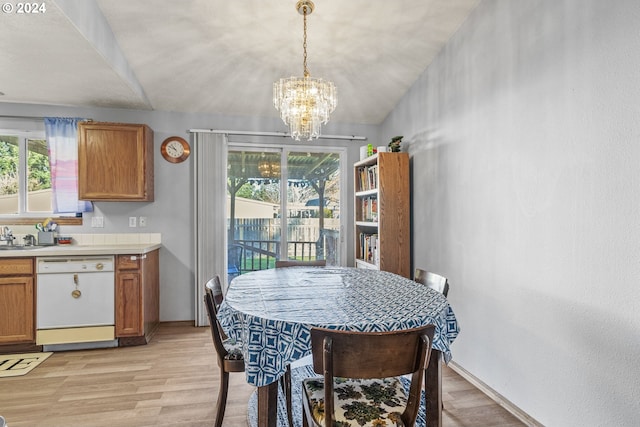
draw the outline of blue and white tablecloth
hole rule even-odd
[[[258,386],[264,386],[277,380],[285,371],[287,365],[311,353],[310,330],[313,326],[343,330],[368,331],[387,331],[412,328],[429,324],[436,324],[433,348],[441,351],[447,363],[451,358],[450,344],[456,337],[459,331],[455,316],[446,298],[439,293],[413,281],[391,273],[365,269],[329,267],[291,267],[258,271],[240,276],[232,281],[218,314],[221,325],[229,336],[242,342],[248,383]]]

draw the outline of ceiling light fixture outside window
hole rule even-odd
[[[318,78],[312,78],[307,67],[307,16],[314,11],[314,3],[309,0],[301,0],[295,5],[298,12],[303,15],[304,26],[303,49],[303,65],[304,73],[303,77],[296,77],[282,78],[273,84],[273,100],[275,108],[279,111],[283,122],[289,126],[291,137],[296,140],[303,138],[309,140],[316,139],[320,136],[321,124],[325,124],[329,121],[330,115],[336,108],[337,100],[336,96],[337,92],[335,85],[331,82]]]

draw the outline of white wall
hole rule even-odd
[[[640,261],[640,3],[636,0],[520,0],[484,0],[382,125],[382,139],[403,134],[412,158],[414,265],[444,273],[451,281],[449,298],[462,328],[453,346],[453,360],[546,426],[637,426],[640,413]]]
[[[85,214],[84,226],[64,226],[60,232],[77,233],[161,233],[163,247],[160,252],[160,321],[191,320],[195,318],[194,304],[193,219],[193,198],[192,157],[180,164],[172,164],[165,161],[160,154],[160,145],[165,138],[176,135],[190,139],[187,129],[213,129],[282,132],[288,130],[279,118],[265,118],[174,113],[170,112],[96,108],[84,109],[55,106],[0,103],[0,124],[0,129],[44,129],[42,120],[6,119],[1,116],[55,116],[91,118],[97,121],[133,123],[147,123],[154,131],[155,201],[151,203],[139,202],[96,202],[93,214]],[[269,140],[261,139],[262,143],[327,145],[349,147],[347,161],[349,165],[358,160],[360,141],[319,140],[311,142],[297,142],[279,137]],[[322,129],[326,135],[362,135],[370,138],[375,135],[376,127],[331,123]],[[147,216],[148,224],[146,228],[128,228],[129,216]],[[90,228],[92,215],[104,216],[104,228]],[[345,201],[345,216],[350,219],[353,215],[351,199]],[[353,264],[353,239],[347,239],[349,259]],[[353,188],[353,175],[348,173],[346,185],[349,189]],[[346,230],[346,236],[353,236],[353,228],[350,223]],[[245,138],[250,142],[260,138]]]

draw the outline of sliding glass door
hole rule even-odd
[[[328,265],[341,265],[341,187],[342,150],[306,149],[267,146],[261,147],[230,144],[228,155],[227,178],[227,221],[229,278],[250,271],[273,268],[276,259],[288,259],[307,260],[326,259]]]

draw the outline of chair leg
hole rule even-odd
[[[425,399],[424,397],[425,407],[425,411],[426,411],[428,395],[427,390],[427,385],[428,381],[426,376],[426,372],[425,371],[424,380],[424,391]],[[444,411],[444,404],[445,403],[441,402],[441,407]]]
[[[291,369],[289,364],[287,366],[285,373],[280,379],[280,384],[285,395],[286,401],[287,418],[288,418],[289,427],[293,427],[292,398],[291,392],[292,388],[291,383]]]
[[[424,377],[424,407],[425,413],[427,410],[427,400],[429,397],[427,394],[427,385],[429,381],[427,379],[427,373],[425,370]],[[443,411],[444,409],[444,402],[440,402],[440,404]]]
[[[425,414],[426,412],[427,407],[428,391],[428,386],[427,373],[425,369],[424,376],[424,400]]]
[[[294,426],[293,422],[292,403],[292,392],[291,373],[291,369],[290,365],[287,365],[287,369],[285,373],[285,391],[287,408],[287,412],[289,424],[290,427]]]
[[[215,427],[221,427],[224,417],[226,407],[226,403],[228,391],[229,379],[229,373],[221,370],[220,378],[220,387],[218,395],[216,415],[215,422]]]

